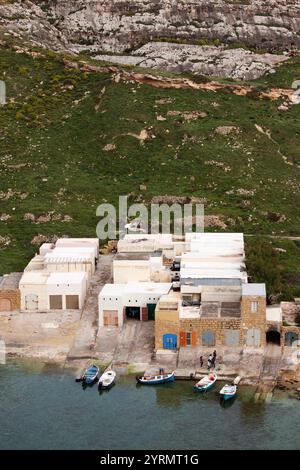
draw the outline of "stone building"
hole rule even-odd
[[[264,284],[246,284],[240,287],[240,300],[230,305],[227,301],[223,306],[221,302],[202,302],[198,305],[186,306],[182,301],[182,292],[171,293],[160,298],[155,313],[155,350],[166,349],[177,349],[190,346],[194,347],[239,346],[254,347],[258,348],[265,346],[266,314],[266,296]]]
[[[0,312],[16,311],[20,309],[20,298],[19,283],[22,273],[11,273],[11,274],[0,277]]]

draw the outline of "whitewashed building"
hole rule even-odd
[[[54,244],[46,243],[41,246],[39,252],[27,265],[21,278],[19,285],[21,300],[21,311],[38,311],[42,312],[52,310],[75,310],[82,309],[85,299],[90,278],[95,273],[96,263],[99,257],[98,239],[78,239],[78,246],[76,246],[76,239],[65,239],[60,239]]]
[[[163,264],[162,252],[154,252],[152,253],[118,253],[113,260],[113,277],[114,283],[141,282],[170,282],[170,274],[167,268]]]
[[[154,314],[156,305],[162,295],[167,294],[171,288],[171,283],[138,282],[138,283],[130,282],[126,284],[106,284],[102,289],[99,295],[99,326],[116,326],[121,327],[126,319],[150,320],[154,320]]]

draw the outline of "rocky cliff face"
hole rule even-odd
[[[73,43],[90,44],[97,44],[104,50],[119,52],[132,48],[143,42],[147,42],[157,38],[174,38],[187,39],[191,41],[201,38],[212,39],[218,39],[223,42],[239,41],[253,46],[264,47],[271,49],[282,49],[300,46],[300,0],[295,0],[34,0],[34,3],[40,6],[54,25],[60,31]]]
[[[300,46],[300,0],[31,0],[0,0],[0,24],[17,34],[29,37],[37,42],[57,48],[62,48],[73,43],[95,45],[105,51],[120,52],[133,48],[142,43],[159,38],[196,40],[201,39],[213,40],[218,39],[222,42],[242,42],[252,46],[264,47],[272,50],[287,49]]]
[[[0,0],[0,31],[8,32],[17,37],[28,39],[37,44],[48,48],[60,50],[68,48],[68,40],[56,27],[52,25],[46,13],[38,6],[27,0],[18,1],[6,0]]]

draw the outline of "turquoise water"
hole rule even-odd
[[[218,391],[222,387],[221,383],[203,397],[192,390],[192,382],[176,382],[155,387],[137,386],[134,377],[119,378],[115,387],[99,395],[96,386],[83,390],[81,384],[75,383],[73,373],[60,368],[34,363],[11,363],[5,366],[0,366],[0,449],[177,449],[300,449],[300,401],[283,396],[274,398],[271,403],[254,403],[254,390],[250,388],[240,388],[238,399],[225,408],[220,405]]]

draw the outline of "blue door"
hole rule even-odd
[[[166,334],[164,335],[163,336],[163,348],[165,349],[169,349],[173,350],[177,348],[177,335],[173,334]]]
[[[203,346],[210,347],[215,346],[215,336],[214,332],[210,330],[205,330],[207,331],[203,331],[202,336],[202,342]]]

